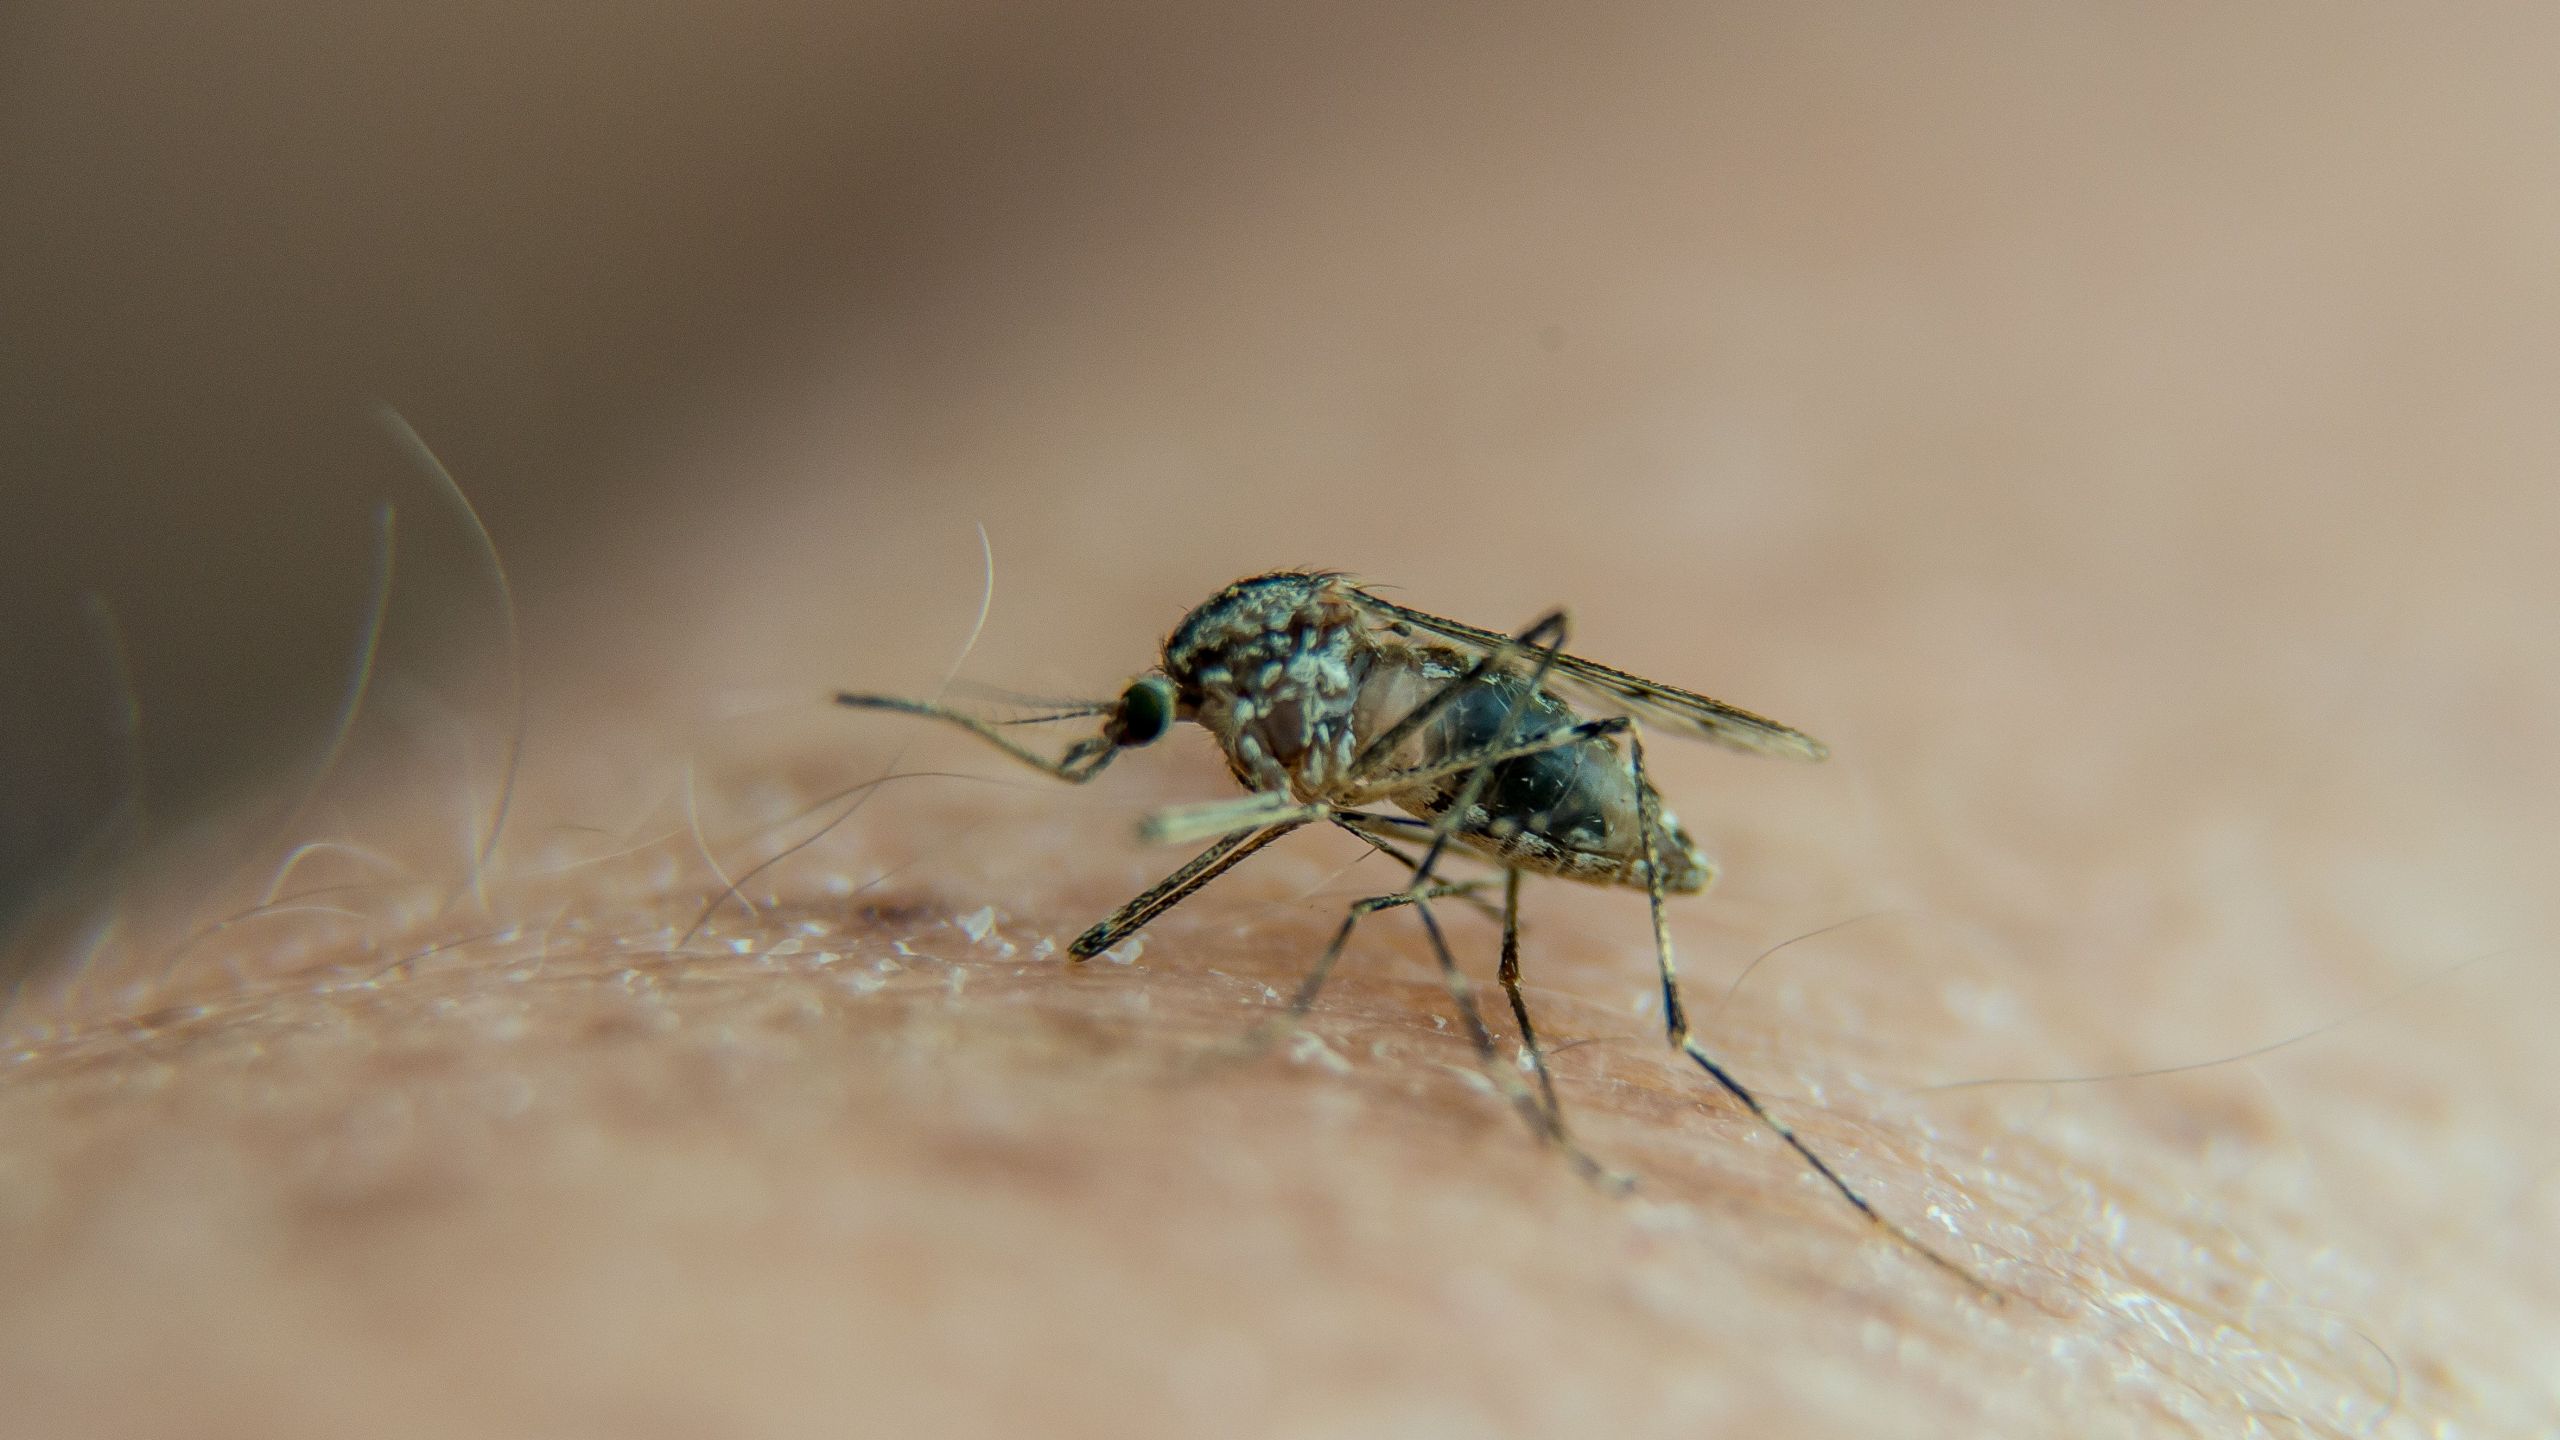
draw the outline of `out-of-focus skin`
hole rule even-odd
[[[1113,152],[900,313],[746,378],[659,463],[670,499],[529,616],[531,713],[502,843],[475,867],[511,721],[505,678],[366,729],[288,835],[272,822],[313,777],[291,771],[221,852],[142,856],[92,963],[29,987],[0,1060],[0,1392],[26,1435],[2533,1434],[2560,1416],[2551,1002],[2555,667],[2548,176],[2508,149],[2525,43],[2236,32],[2126,60],[2104,35],[2013,42],[1633,24],[1413,44],[1329,86],[1268,79],[1244,138]],[[1124,758],[1088,789],[1050,785],[953,733],[825,705],[835,688],[933,694],[974,625],[983,521],[998,562],[969,676],[1034,692],[1109,695],[1218,584],[1287,562],[1352,569],[1417,606],[1500,627],[1569,605],[1578,651],[1800,724],[1836,751],[1814,768],[1654,741],[1658,781],[1727,878],[1671,913],[1702,1036],[1877,1204],[2004,1291],[1989,1304],[1892,1246],[1661,1046],[1641,897],[1530,885],[1529,990],[1582,1139],[1641,1183],[1614,1200],[1541,1150],[1479,1078],[1408,917],[1372,920],[1303,1038],[1245,1066],[1208,1057],[1271,1013],[1352,900],[1396,879],[1340,837],[1296,838],[1155,925],[1136,954],[1072,967],[1055,950],[1179,859],[1131,838],[1146,809],[1232,788],[1198,731]],[[695,923],[729,877],[809,832],[803,808],[873,775],[924,770],[1003,780],[908,779]],[[1455,905],[1446,924],[1489,1002],[1496,932]],[[2109,1074],[2224,1059],[2154,1078],[1933,1091],[1942,1082]]]

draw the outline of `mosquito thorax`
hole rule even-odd
[[[1196,720],[1218,741],[1237,777],[1249,790],[1317,795],[1349,770],[1356,749],[1353,718],[1364,668],[1362,615],[1344,598],[1345,582],[1332,575],[1284,571],[1231,583],[1187,615],[1164,644],[1162,669],[1178,690],[1182,717]]]
[[[1284,661],[1312,635],[1357,624],[1357,612],[1331,593],[1340,582],[1337,576],[1299,572],[1276,572],[1233,582],[1187,614],[1163,645],[1164,669],[1188,695],[1202,680],[1215,685],[1232,681],[1243,665]]]

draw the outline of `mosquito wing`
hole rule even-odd
[[[1621,713],[1666,730],[1765,755],[1816,761],[1827,758],[1827,746],[1794,729],[1698,693],[1661,683],[1570,654],[1557,655],[1545,687],[1602,713]],[[1513,637],[1405,607],[1355,588],[1344,587],[1355,604],[1380,619],[1399,622],[1481,651],[1516,647]]]

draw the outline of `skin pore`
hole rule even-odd
[[[0,1037],[0,1391],[24,1434],[2528,1435],[2553,1424],[2559,1092],[2548,1057],[2556,681],[2547,348],[2533,206],[2490,181],[2412,206],[2439,154],[2481,155],[2507,118],[2430,110],[2415,133],[2360,109],[2388,35],[2297,59],[2298,34],[2240,32],[2153,74],[2050,35],[2015,58],[1789,32],[1536,33],[1478,42],[1391,50],[1343,93],[1264,72],[1220,149],[1160,116],[1056,183],[951,222],[1012,236],[899,272],[909,292],[657,435],[639,511],[525,610],[523,728],[503,669],[428,706],[385,676],[337,765],[280,772],[213,841],[136,856],[93,956],[30,985]],[[1352,570],[1418,607],[1501,629],[1567,605],[1578,652],[1759,709],[1833,746],[1816,768],[1649,740],[1657,782],[1726,878],[1669,913],[1700,1037],[1879,1208],[2001,1287],[1991,1304],[1890,1244],[1662,1043],[1643,897],[1532,881],[1524,900],[1527,989],[1578,1139],[1639,1184],[1615,1199],[1537,1145],[1480,1075],[1410,915],[1370,918],[1304,1033],[1247,1064],[1217,1054],[1279,1008],[1353,900],[1396,888],[1397,870],[1339,835],[1296,836],[1090,965],[1059,955],[1074,934],[1186,858],[1135,840],[1149,810],[1233,793],[1204,736],[1184,728],[1083,788],[1051,784],[956,733],[827,703],[842,688],[969,700],[946,676],[1075,696],[1115,695],[1185,610],[1237,575],[1297,562]],[[1498,929],[1455,903],[1438,913],[1499,1031]],[[504,834],[480,863],[509,744],[522,741]],[[747,879],[883,776],[858,813]],[[981,521],[997,563],[978,619]],[[403,535],[456,521],[409,504]]]

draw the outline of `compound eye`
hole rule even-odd
[[[1135,682],[1123,693],[1117,711],[1117,743],[1125,747],[1144,746],[1157,740],[1169,729],[1174,717],[1174,699],[1170,685],[1161,680],[1150,678]]]

